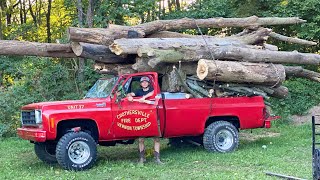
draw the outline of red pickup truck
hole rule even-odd
[[[258,96],[252,97],[202,98],[186,98],[184,93],[175,93],[161,92],[158,83],[158,74],[153,72],[128,74],[115,77],[99,79],[82,100],[77,100],[35,103],[23,106],[21,112],[22,127],[17,129],[17,134],[22,138],[34,143],[35,152],[39,159],[47,163],[53,163],[58,162],[63,168],[71,170],[82,170],[90,168],[95,163],[97,155],[97,144],[104,146],[113,146],[118,143],[130,144],[138,137],[152,137],[156,136],[166,138],[189,137],[201,137],[204,148],[213,152],[228,152],[233,151],[238,147],[239,141],[238,133],[239,129],[270,128],[273,117],[268,114],[262,97]],[[154,89],[154,95],[144,102],[128,101],[126,94],[139,88],[140,80],[143,76],[148,76]]]

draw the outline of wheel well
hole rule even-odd
[[[75,127],[81,127],[81,131],[87,132],[89,134],[97,141],[98,141],[99,135],[98,129],[95,121],[88,119],[78,119],[76,120],[64,120],[59,122],[57,126],[57,140],[59,139],[66,133],[70,130]]]
[[[226,121],[232,123],[238,130],[240,127],[240,122],[238,117],[236,116],[215,116],[213,117],[208,117],[210,118],[206,121],[205,128],[211,124],[212,123],[218,121]]]

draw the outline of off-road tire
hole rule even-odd
[[[79,171],[88,169],[92,167],[96,160],[97,156],[97,146],[95,140],[88,133],[84,132],[70,132],[62,136],[57,145],[56,150],[56,155],[58,163],[65,169],[70,170]]]
[[[211,124],[207,127],[203,136],[203,144],[205,149],[211,152],[218,152],[222,153],[231,152],[237,149],[239,142],[239,137],[237,128],[231,123],[226,121],[216,121]]]
[[[56,143],[51,142],[47,142],[39,143],[41,142],[36,142],[34,145],[34,149],[35,153],[40,160],[48,164],[53,164],[57,163],[56,154]]]

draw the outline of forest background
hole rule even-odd
[[[161,19],[173,19],[186,17],[193,18],[228,17],[246,17],[254,15],[261,17],[299,17],[307,21],[307,23],[296,25],[271,27],[276,32],[288,36],[310,40],[318,43],[318,45],[310,47],[277,41],[269,42],[278,46],[280,50],[289,51],[295,50],[302,52],[320,53],[320,7],[320,0],[307,0],[303,1],[297,0],[0,0],[0,39],[41,42],[67,43],[67,28],[71,26],[84,27],[108,27],[108,24],[133,25]],[[81,99],[89,88],[100,76],[93,68],[93,61],[82,59],[66,59],[35,57],[0,56],[0,137],[15,136],[15,129],[20,126],[20,106],[34,102],[70,99]],[[298,78],[293,78],[286,81],[285,85],[290,89],[290,95],[285,99],[271,99],[273,113],[283,117],[277,124],[285,124],[290,123],[290,115],[296,114],[301,115],[307,112],[311,107],[320,103],[320,83]],[[202,28],[202,33],[210,35],[230,35],[242,31],[237,28],[226,28],[220,29]],[[198,30],[185,30],[181,33],[199,34]],[[305,66],[305,68],[319,72],[319,67],[311,67]]]

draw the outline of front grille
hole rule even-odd
[[[21,114],[21,120],[23,125],[36,125],[36,123],[35,110],[31,111],[22,111]]]

